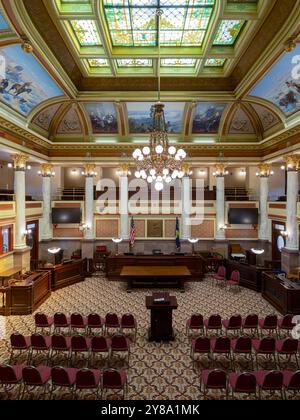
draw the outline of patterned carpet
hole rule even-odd
[[[197,283],[190,283],[186,285],[186,293],[181,293],[175,289],[169,292],[177,296],[179,308],[174,313],[174,323],[176,339],[173,343],[149,343],[147,339],[147,332],[149,325],[150,315],[145,306],[145,296],[152,293],[156,289],[148,289],[135,290],[130,294],[126,293],[125,285],[118,282],[108,282],[105,278],[93,277],[84,282],[56,292],[38,309],[51,316],[58,311],[63,311],[68,314],[79,312],[85,315],[95,311],[103,316],[108,312],[115,312],[120,315],[130,312],[135,315],[138,325],[138,333],[136,343],[132,343],[131,347],[130,366],[128,370],[128,399],[165,400],[172,400],[203,399],[199,387],[199,377],[201,369],[209,367],[218,367],[229,370],[229,363],[225,358],[219,357],[216,363],[212,364],[206,357],[201,358],[194,369],[190,355],[190,342],[185,333],[186,320],[193,312],[200,312],[206,317],[212,314],[219,313],[224,319],[238,312],[243,316],[253,312],[257,313],[262,317],[276,311],[259,294],[243,288],[240,293],[229,291],[211,285],[209,280]],[[13,317],[1,319],[2,340],[0,342],[0,362],[5,364],[9,359],[9,338],[12,332],[19,332],[25,335],[30,335],[34,330],[33,316]],[[236,368],[241,371],[250,370],[247,360],[239,359]],[[112,367],[126,367],[124,360],[116,359],[111,362]],[[266,365],[262,359],[260,368],[271,369],[275,367],[269,361]],[[78,360],[76,367],[84,367],[83,360]],[[290,362],[288,367],[295,370],[295,364]],[[103,362],[100,361],[98,367],[103,368]],[[59,360],[55,363],[62,365],[63,361]],[[35,360],[35,364],[39,364],[39,360]],[[0,398],[4,398],[4,394],[0,394]],[[218,398],[217,394],[212,398]]]

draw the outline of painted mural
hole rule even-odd
[[[130,133],[135,134],[139,134],[148,133],[152,131],[153,123],[151,115],[151,107],[155,104],[150,102],[128,102],[127,105],[129,128]],[[165,105],[165,116],[168,133],[173,134],[181,133],[182,132],[185,103],[183,102],[166,102]]]
[[[0,100],[15,110],[25,115],[29,114],[31,110],[44,101],[54,97],[63,96],[63,92],[33,55],[24,53],[19,44],[0,49],[0,58],[3,65],[3,70],[0,76]]]
[[[299,59],[300,53],[300,45],[299,43],[295,50],[289,53],[285,53],[281,58],[269,71],[265,76],[255,87],[250,93],[250,95],[260,97],[271,102],[281,109],[286,115],[290,115],[300,110],[300,69],[299,65],[300,61]]]
[[[224,111],[227,105],[228,104],[222,103],[218,103],[205,102],[201,103],[198,103],[195,110],[193,125],[193,133],[218,133],[221,119]]]
[[[94,133],[100,133],[107,134],[118,133],[118,122],[116,109],[114,103],[110,102],[104,102],[100,103],[88,103],[84,104],[86,110],[89,115],[92,127]]]
[[[0,31],[7,31],[9,29],[9,25],[1,12],[0,13]]]

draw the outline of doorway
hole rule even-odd
[[[34,261],[38,261],[39,257],[39,221],[31,221],[26,223],[26,229],[29,233],[27,234],[27,238],[26,242],[31,251],[31,260]]]
[[[281,232],[286,230],[286,224],[283,222],[272,221],[272,261],[281,260],[281,256],[282,248],[284,248],[286,244],[286,239],[282,234]]]

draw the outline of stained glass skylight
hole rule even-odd
[[[215,0],[180,0],[176,1],[172,0],[104,0],[104,10],[113,46],[145,46],[149,47],[158,45],[158,19],[156,15],[156,11],[159,6],[163,12],[161,19],[161,32],[160,44],[163,46],[201,46],[208,28],[212,14]]]
[[[174,59],[162,59],[161,62],[161,67],[195,67],[198,60],[196,59],[178,58]]]
[[[216,45],[233,45],[235,42],[245,22],[244,20],[222,20],[220,24],[213,44]]]
[[[94,68],[105,67],[109,67],[109,63],[107,59],[89,59],[88,62],[90,66],[90,67]]]
[[[118,59],[117,62],[118,67],[127,67],[131,68],[136,67],[152,67],[153,65],[153,63],[151,59]]]
[[[97,27],[96,22],[92,20],[71,20],[70,22],[74,32],[80,45],[83,46],[100,46],[101,42]]]
[[[222,58],[217,59],[215,58],[211,58],[206,60],[205,65],[207,67],[223,67],[226,61],[227,60]]]

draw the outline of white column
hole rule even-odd
[[[46,176],[46,175],[42,177],[42,181],[43,203],[43,211],[42,226],[42,230],[41,239],[44,240],[48,240],[52,239],[52,233],[51,212],[51,176]]]
[[[286,248],[287,250],[298,251],[298,234],[297,211],[298,192],[299,186],[298,175],[298,171],[294,170],[292,171],[288,171],[287,178],[287,224],[286,229],[288,233]]]
[[[85,188],[85,224],[90,228],[85,231],[85,239],[94,239],[94,176],[91,176],[87,175],[86,177]]]
[[[217,192],[216,203],[216,239],[219,240],[224,240],[225,238],[225,232],[224,228],[225,222],[225,180],[224,176],[217,176],[216,179],[216,188]]]
[[[188,176],[184,176],[182,180],[182,194],[181,198],[182,202],[182,216],[181,220],[182,224],[182,239],[186,240],[190,238],[191,236],[190,212],[191,206],[190,184],[190,179]]]
[[[26,248],[26,237],[25,233],[26,229],[26,217],[25,213],[26,209],[25,190],[25,168],[15,168],[15,176],[14,180],[15,186],[15,202],[16,208],[15,231],[15,239],[14,248],[17,250]]]
[[[120,231],[120,235],[123,240],[129,239],[129,225],[128,204],[128,179],[127,175],[121,173],[119,182],[120,187],[119,194],[120,194],[119,199],[120,222],[121,227]]]
[[[268,186],[269,177],[267,176],[261,176],[260,179],[260,218],[259,235],[259,239],[264,241],[268,240],[268,202],[269,184]]]

